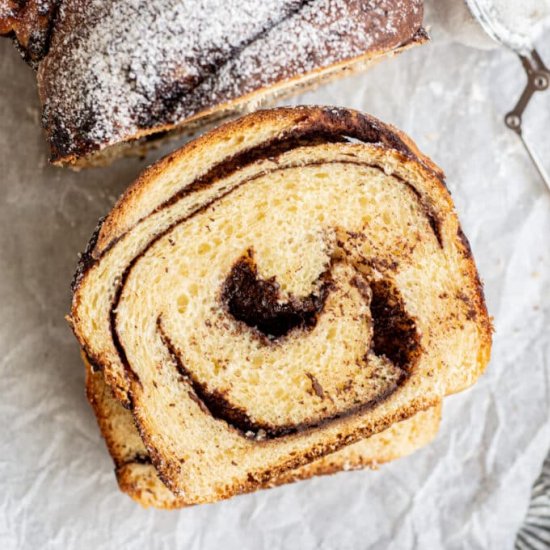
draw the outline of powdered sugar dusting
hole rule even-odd
[[[55,156],[78,155],[133,137],[139,130],[176,124],[216,104],[223,103],[260,88],[364,53],[373,48],[393,47],[407,40],[420,25],[422,0],[159,0],[152,2],[145,0],[62,0],[49,54],[39,67],[40,90],[44,105],[44,121]],[[411,31],[411,17],[417,24]]]
[[[364,2],[353,3],[344,1],[324,0],[304,7],[300,12],[282,22],[277,29],[258,39],[240,54],[222,67],[214,77],[207,79],[194,95],[195,102],[205,96],[216,97],[219,101],[246,93],[292,76],[307,73],[319,68],[357,57],[374,48],[381,49],[397,45],[410,8],[411,2],[394,2],[394,10],[389,13],[385,2],[371,2],[366,17]],[[262,59],[262,65],[258,64],[257,59]]]

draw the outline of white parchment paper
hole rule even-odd
[[[525,513],[532,485],[550,445],[550,198],[516,136],[503,126],[503,114],[513,106],[525,81],[518,60],[506,50],[480,51],[456,43],[434,23],[432,44],[409,52],[370,71],[303,96],[299,102],[345,105],[365,110],[406,130],[444,170],[484,282],[488,304],[496,326],[493,357],[488,371],[473,389],[445,400],[443,427],[434,443],[414,455],[373,471],[346,473],[240,497],[221,503],[171,512],[143,510],[118,491],[111,462],[83,393],[83,372],[76,343],[63,317],[70,305],[69,283],[77,260],[99,217],[105,214],[126,185],[161,152],[155,152],[144,161],[126,159],[108,168],[76,173],[47,166],[45,142],[40,127],[34,77],[7,40],[0,42],[0,549],[240,549],[510,549]],[[550,92],[537,96],[525,117],[526,133],[550,170]],[[550,62],[550,40],[548,35],[537,44],[542,55]]]

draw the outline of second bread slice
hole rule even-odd
[[[88,399],[93,409],[101,431],[115,465],[115,473],[120,489],[142,506],[169,509],[186,507],[185,499],[174,495],[159,478],[134,423],[133,416],[114,397],[109,387],[105,384],[102,372],[94,371],[84,357],[86,369],[86,391]],[[341,471],[372,467],[406,456],[427,444],[435,437],[439,428],[442,407],[438,405],[425,411],[421,411],[409,419],[395,424],[385,431],[358,442],[332,454],[316,460],[310,464],[288,472],[271,482],[270,487],[306,479],[318,475],[332,474]]]

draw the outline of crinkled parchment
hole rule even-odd
[[[444,170],[466,233],[470,238],[496,328],[493,356],[489,369],[474,388],[445,400],[443,428],[433,444],[410,457],[382,467],[377,471],[354,472],[312,480],[219,503],[172,512],[143,510],[117,490],[111,463],[82,390],[84,373],[76,343],[63,317],[70,304],[69,284],[77,259],[97,221],[142,168],[162,153],[158,150],[143,161],[127,159],[109,168],[76,173],[47,166],[45,141],[41,131],[34,77],[7,40],[0,44],[0,549],[67,549],[222,548],[226,550],[297,549],[511,549],[528,504],[530,491],[550,444],[550,198],[515,135],[504,127],[503,114],[515,103],[525,79],[515,56],[505,50],[479,51],[453,42],[434,25],[432,43],[404,54],[369,71],[303,96],[300,102],[344,105],[366,110],[406,130]],[[538,96],[525,118],[526,133],[550,169],[550,92]],[[538,44],[543,56],[550,61],[550,42]]]

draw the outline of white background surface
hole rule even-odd
[[[445,400],[443,428],[434,443],[416,454],[373,472],[357,472],[316,479],[219,503],[173,512],[143,510],[118,491],[110,460],[83,392],[84,374],[77,345],[63,317],[70,307],[69,283],[78,257],[100,216],[104,215],[120,192],[159,151],[144,161],[124,160],[109,168],[76,173],[47,166],[33,74],[6,39],[0,46],[0,549],[222,548],[227,549],[498,549],[512,548],[517,529],[525,513],[531,488],[550,444],[550,194],[544,188],[515,135],[503,127],[502,116],[513,105],[525,81],[518,61],[508,51],[479,51],[453,42],[434,24],[432,43],[359,75],[302,97],[301,102],[342,104],[368,111],[403,128],[447,172],[447,179],[484,281],[488,305],[496,326],[493,356],[488,372],[473,389]],[[526,133],[550,169],[550,92],[538,96],[525,119]],[[550,40],[548,36],[537,45],[550,63]]]

